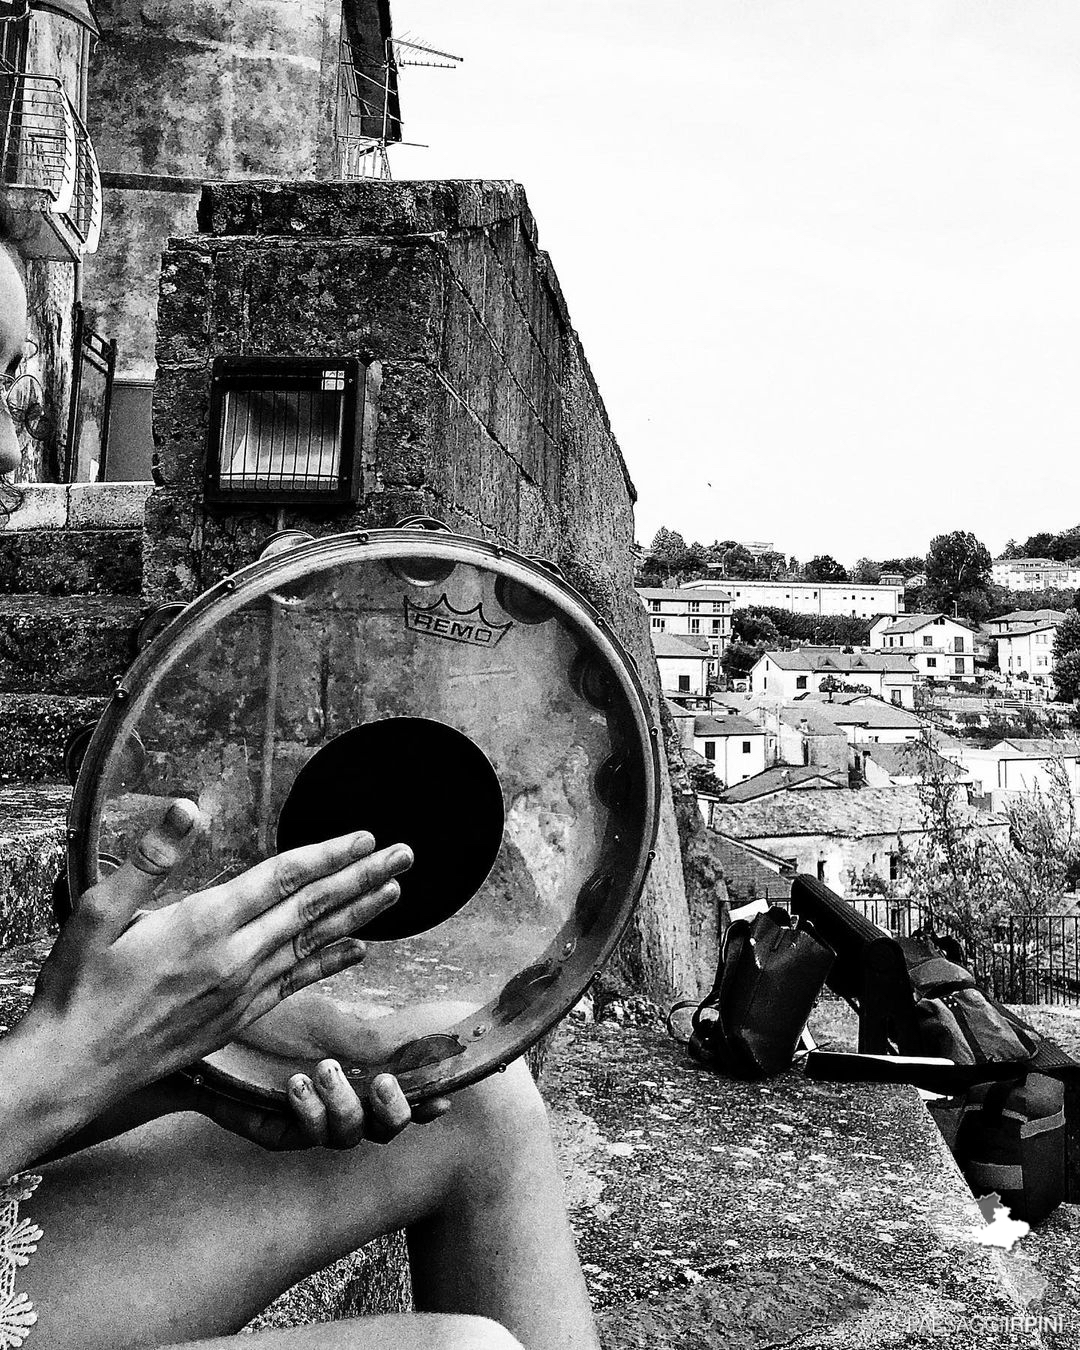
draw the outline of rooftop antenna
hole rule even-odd
[[[398,72],[406,66],[456,70],[463,58],[410,39],[389,37],[384,42],[383,61],[365,70],[358,65],[347,37],[342,37],[341,48],[336,136],[339,178],[346,180],[368,178],[389,180],[392,176],[388,152],[390,143],[429,148],[419,143],[404,141],[401,137],[402,121],[398,111]]]

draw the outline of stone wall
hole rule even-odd
[[[149,602],[189,598],[255,556],[261,540],[276,528],[295,525],[319,533],[390,524],[414,511],[438,516],[460,532],[499,541],[555,561],[622,637],[642,672],[659,726],[659,693],[645,615],[632,588],[633,490],[548,257],[537,246],[536,229],[521,189],[510,183],[364,183],[344,185],[216,185],[204,191],[201,236],[172,242],[164,261],[159,310],[155,436],[160,487],[148,501],[144,539],[144,596]],[[295,511],[209,511],[201,501],[211,364],[216,355],[237,353],[362,355],[382,373],[357,507],[318,517]],[[665,774],[658,853],[647,895],[614,969],[617,976],[662,998],[700,985],[691,932],[704,930],[716,908],[715,893],[694,892],[687,905],[675,808]],[[700,833],[700,818],[684,811],[684,832]]]

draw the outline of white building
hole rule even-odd
[[[818,719],[829,722],[843,732],[851,746],[886,744],[897,745],[924,739],[930,728],[931,723],[909,709],[877,696],[855,695],[837,695],[831,700],[821,696],[804,698],[791,706],[795,709],[812,707]]]
[[[970,679],[974,676],[975,632],[971,625],[941,613],[929,614],[908,614],[895,618],[884,616],[871,626],[869,640],[870,649],[902,652],[910,656],[922,677],[929,679]]]
[[[1011,631],[997,634],[998,670],[1007,677],[1030,679],[1041,675],[1046,681],[1052,678],[1054,667],[1054,642],[1058,625],[1054,623],[1037,623],[1027,626],[1018,626]]]
[[[1065,612],[1058,610],[1046,608],[1035,610],[1014,610],[996,618],[987,620],[983,626],[985,632],[992,638],[1046,623],[1059,624],[1065,619]]]
[[[845,652],[838,648],[802,647],[786,651],[772,651],[762,654],[750,673],[750,692],[787,702],[801,694],[819,692],[823,681],[858,691],[863,690],[903,707],[912,707],[918,671],[909,656],[898,653],[857,651]]]
[[[897,615],[902,611],[903,584],[865,585],[852,582],[830,583],[776,580],[752,580],[732,579],[723,583],[734,609],[758,606],[778,608],[801,614],[840,615],[870,619],[883,614]],[[707,581],[686,582],[682,590],[705,589],[713,588],[716,583]]]
[[[693,749],[703,757],[720,783],[725,786],[733,785],[762,772],[766,766],[766,733],[763,727],[737,714],[716,716],[706,714],[695,717]]]
[[[914,786],[938,779],[967,784],[973,784],[973,776],[964,768],[921,741],[909,741],[901,744],[862,744],[852,750],[852,767],[863,779],[867,787]]]
[[[720,661],[731,639],[731,600],[726,591],[711,587],[691,593],[684,589],[638,588],[638,593],[649,615],[651,632],[706,639],[710,658],[710,675],[715,678],[720,674]]]
[[[1012,794],[1039,791],[1047,794],[1053,782],[1051,765],[1058,756],[1065,766],[1074,798],[1080,798],[1080,742],[1019,738],[1005,740],[992,747],[982,747],[966,742],[957,743],[949,752],[949,756],[959,762],[968,770],[978,793],[990,795],[994,809],[1000,809]]]
[[[661,688],[666,691],[703,695],[707,692],[708,669],[710,661],[709,653],[704,647],[692,645],[697,639],[682,638],[662,632],[652,632],[652,641],[658,668]]]
[[[993,583],[1010,590],[1069,589],[1080,587],[1080,567],[1043,558],[994,559],[991,569]]]

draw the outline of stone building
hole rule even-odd
[[[24,464],[16,477],[25,481],[62,479],[68,456],[73,381],[85,260],[95,249],[101,222],[101,191],[94,150],[86,130],[90,51],[99,29],[87,0],[4,0],[0,5],[0,124],[0,198],[13,217],[27,262],[26,277],[31,316],[30,343],[15,398],[24,415],[19,419]]]
[[[150,7],[132,0],[101,0],[96,9],[102,31],[89,76],[89,120],[101,165],[107,229],[86,281],[86,295],[101,330],[118,343],[108,475],[112,480],[150,479],[152,446],[150,411],[156,368],[154,352],[160,258],[168,238],[194,233],[201,185],[208,180],[281,179],[334,180],[363,174],[362,139],[371,136],[401,139],[395,72],[386,66],[386,43],[391,33],[388,0],[313,0],[286,6],[271,0],[228,0],[209,6],[186,0],[158,0]]]

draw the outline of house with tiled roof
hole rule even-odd
[[[847,732],[821,713],[816,699],[781,705],[778,714],[778,743],[780,764],[812,766],[833,773],[847,775],[849,763],[849,748]]]
[[[683,693],[704,695],[707,691],[708,671],[710,654],[704,640],[676,636],[661,632],[652,632],[651,637],[662,689]]]
[[[1057,630],[1064,616],[1036,618],[1025,620],[1020,617],[1025,611],[1015,611],[1009,627],[995,634],[998,670],[1008,681],[1017,680],[1024,682],[1039,677],[1047,684],[1052,678],[1055,664],[1054,647]],[[1054,611],[1042,611],[1047,617],[1059,613]]]
[[[767,851],[725,835],[714,832],[709,837],[710,851],[721,864],[730,905],[733,912],[742,906],[763,901],[767,903],[786,903],[790,899],[792,872],[782,859]]]
[[[1045,608],[1034,610],[1015,610],[986,621],[983,625],[984,630],[992,637],[1026,629],[1043,624],[1060,624],[1066,615],[1063,611]]]
[[[873,695],[823,695],[817,694],[797,700],[794,706],[812,705],[818,717],[827,721],[844,732],[850,744],[869,743],[896,743],[922,739],[931,725],[912,710]]]
[[[713,830],[768,852],[799,872],[812,874],[842,894],[850,894],[857,879],[869,872],[889,881],[900,878],[903,861],[921,846],[927,835],[926,809],[919,787],[895,787],[796,791],[747,802],[717,804],[712,811]],[[960,829],[977,830],[1003,846],[1008,842],[1009,827],[1006,818],[977,811],[958,796],[956,810]]]
[[[867,787],[889,787],[918,785],[937,779],[969,784],[973,782],[971,773],[950,759],[946,758],[922,739],[898,743],[862,744],[852,750],[854,771],[861,776]]]
[[[918,670],[908,654],[807,646],[764,652],[750,673],[750,691],[788,702],[802,694],[820,692],[823,684],[839,691],[859,691],[877,695],[900,706],[913,707]]]
[[[720,795],[720,801],[726,803],[746,802],[774,796],[779,793],[790,791],[835,789],[849,786],[847,770],[835,770],[815,765],[803,765],[777,764],[743,781],[730,786]]]
[[[702,756],[719,782],[725,786],[742,781],[760,773],[766,766],[766,733],[764,727],[738,714],[715,715],[699,714],[695,719],[693,749]]]
[[[894,617],[884,616],[873,623],[870,628],[869,645],[872,650],[903,653],[913,660],[922,677],[932,680],[955,679],[971,679],[974,674],[976,631],[974,626],[944,613],[915,613]]]

